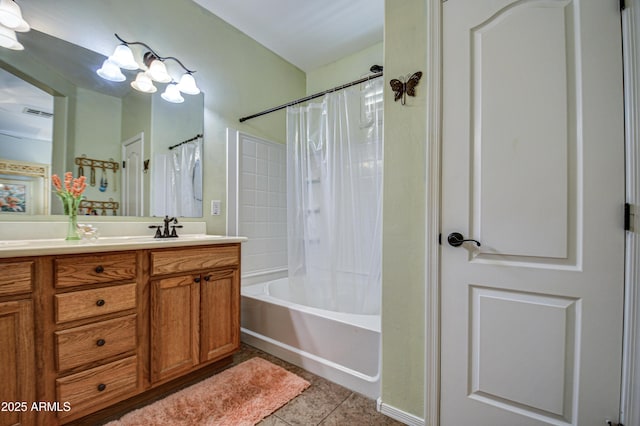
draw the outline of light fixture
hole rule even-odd
[[[196,95],[200,93],[200,89],[197,86],[194,78],[191,73],[186,73],[182,75],[182,76],[177,86],[180,92],[191,95]]]
[[[152,80],[146,72],[139,72],[135,80],[131,84],[132,87],[137,90],[144,93],[154,93],[158,90],[153,84]]]
[[[136,70],[140,68],[134,58],[133,53],[129,47],[125,43],[117,46],[112,56],[108,58],[119,67],[124,69],[131,70]]]
[[[148,73],[152,80],[161,83],[168,83],[172,81],[171,77],[168,73],[165,64],[154,54],[150,52],[146,52],[144,56],[144,62],[148,69]]]
[[[25,32],[30,30],[29,24],[23,19],[20,7],[12,0],[0,0],[0,24],[14,31]]]
[[[184,98],[181,95],[176,83],[171,83],[167,85],[165,91],[161,95],[162,98],[167,101],[173,103],[180,103],[184,102]]]
[[[141,68],[139,64],[144,64],[146,71],[138,72],[135,79],[131,85],[135,90],[146,93],[153,93],[158,91],[153,82],[164,83],[169,83],[161,95],[164,100],[175,103],[183,103],[184,99],[180,92],[196,96],[200,91],[193,76],[194,70],[188,70],[181,61],[174,57],[160,57],[153,49],[143,42],[127,42],[116,34],[114,35],[120,42],[113,54],[106,60],[97,72],[101,77],[111,81],[123,81],[127,79],[120,69],[135,70]],[[165,63],[168,59],[178,63],[185,71],[178,84],[169,74]],[[143,45],[147,50],[143,56],[142,61],[137,62],[129,45]],[[3,2],[8,0],[0,0]]]
[[[110,59],[106,59],[103,63],[102,67],[96,71],[99,76],[107,80],[115,82],[121,82],[127,79],[121,71],[119,66]]]
[[[24,46],[19,42],[17,40],[16,36],[15,31],[1,25],[0,26],[0,47],[2,47],[14,50],[23,50]]]

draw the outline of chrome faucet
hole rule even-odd
[[[164,219],[163,218],[164,225],[150,225],[149,228],[154,229],[155,227],[156,231],[154,237],[155,238],[177,238],[178,236],[175,228],[182,228],[182,225],[177,225],[178,221],[175,217],[170,218],[166,215]],[[170,224],[173,223],[173,225]],[[171,226],[171,232],[170,228]]]

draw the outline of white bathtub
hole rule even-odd
[[[269,282],[242,286],[242,340],[247,343],[336,383],[374,399],[380,396],[380,315],[359,315],[328,311],[296,304],[286,300],[289,287],[287,277]]]

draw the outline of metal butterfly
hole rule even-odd
[[[409,77],[405,82],[398,79],[393,79],[389,82],[394,92],[394,101],[401,99],[401,104],[405,106],[406,95],[415,96],[415,87],[417,86],[422,75],[422,71],[418,71]],[[405,78],[399,77],[403,80]]]

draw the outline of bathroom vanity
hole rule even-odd
[[[231,356],[240,346],[240,246],[243,238],[199,235],[157,241],[150,237],[101,239],[93,243],[46,240],[24,244],[18,240],[0,243],[0,339],[3,347],[0,353],[1,400],[0,424],[42,425],[66,424],[135,396],[141,402],[147,394],[158,395],[178,380],[205,374],[231,361]]]

